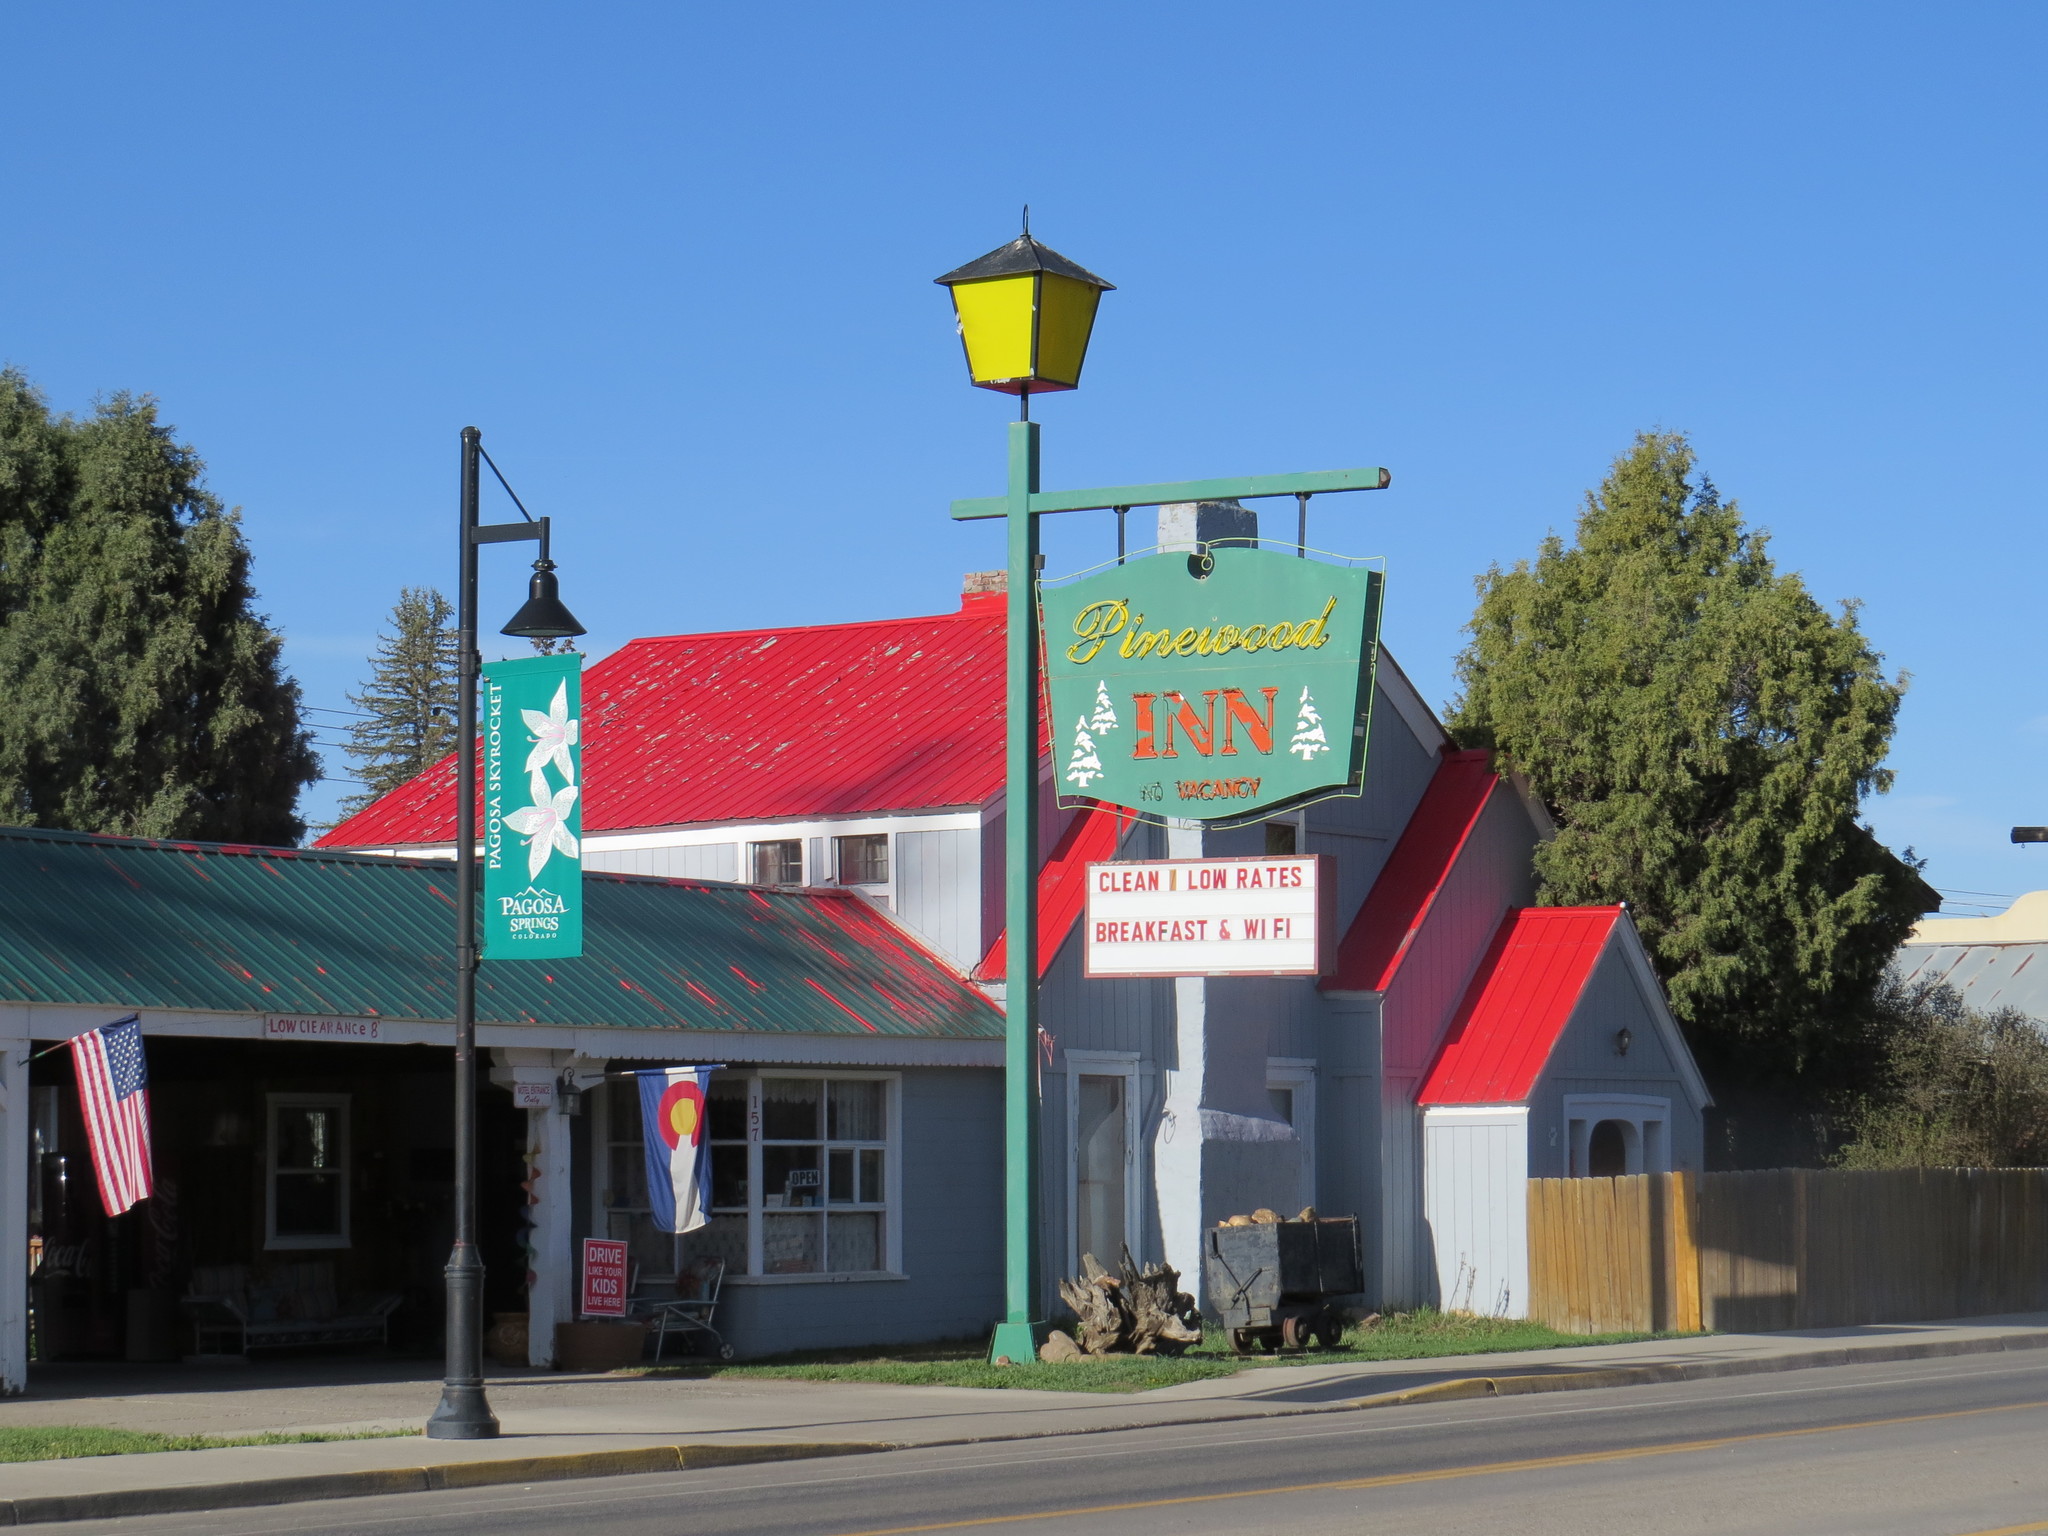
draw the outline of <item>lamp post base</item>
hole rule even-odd
[[[1021,1322],[1007,1321],[996,1324],[987,1356],[991,1362],[1007,1357],[1012,1363],[1029,1363],[1036,1360],[1038,1348],[1047,1334],[1049,1326],[1046,1322]]]
[[[499,1422],[488,1406],[483,1380],[445,1383],[441,1400],[425,1427],[427,1438],[455,1440],[475,1440],[497,1438],[500,1431]]]

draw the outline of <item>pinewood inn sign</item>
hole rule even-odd
[[[1223,545],[1192,555],[1162,552],[1038,591],[1054,770],[1061,800],[1088,799],[1166,816],[1207,821],[1237,820],[1328,795],[1359,793],[1367,751],[1383,584],[1382,572]]]

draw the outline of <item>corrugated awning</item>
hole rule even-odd
[[[118,838],[0,827],[0,1001],[445,1021],[453,1012],[454,869],[448,860]],[[1000,1039],[1003,1017],[984,995],[851,891],[775,889],[611,874],[585,874],[585,956],[574,960],[485,962],[478,983],[478,1018],[488,1023],[970,1039]]]

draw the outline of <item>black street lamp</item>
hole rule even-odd
[[[442,1399],[425,1426],[429,1438],[494,1439],[500,1427],[487,1402],[481,1368],[481,1313],[483,1268],[475,1239],[476,974],[478,969],[476,860],[477,740],[476,695],[481,663],[477,642],[478,546],[485,543],[539,541],[528,601],[500,633],[533,640],[575,637],[587,632],[560,601],[549,548],[549,518],[532,519],[481,446],[480,431],[466,426],[461,436],[457,798],[455,844],[456,880],[456,969],[454,1123],[454,1241],[446,1271],[446,1363]],[[479,524],[480,460],[492,470],[527,520],[519,524]]]

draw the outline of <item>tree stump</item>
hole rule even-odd
[[[1109,1275],[1092,1254],[1083,1254],[1083,1276],[1059,1283],[1060,1296],[1078,1317],[1073,1336],[1081,1351],[1095,1356],[1118,1353],[1177,1356],[1202,1339],[1199,1314],[1193,1297],[1179,1289],[1179,1272],[1166,1265],[1141,1272],[1126,1247],[1121,1255],[1120,1275]]]

